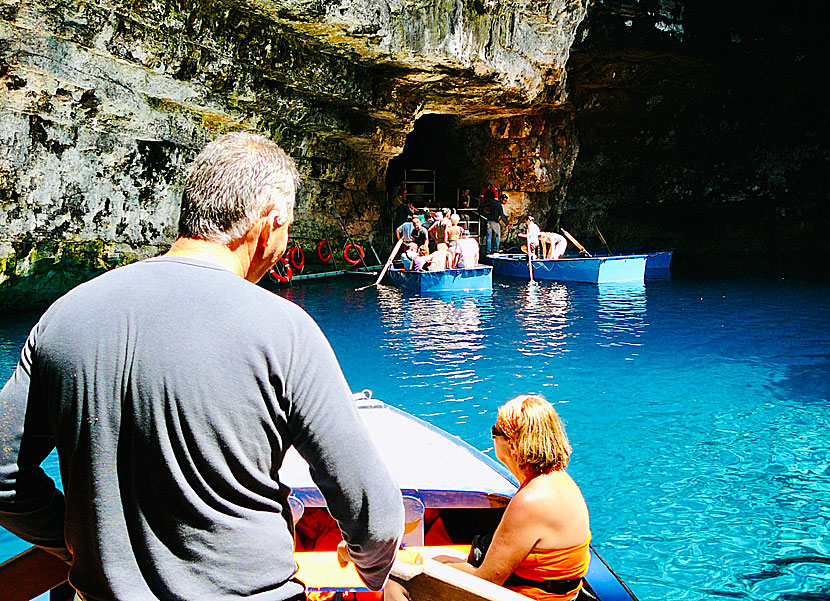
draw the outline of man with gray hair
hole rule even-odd
[[[187,177],[177,238],[167,254],[114,270],[74,289],[48,308],[28,338],[17,369],[0,394],[0,524],[26,540],[71,562],[70,581],[83,601],[187,599],[305,600],[304,585],[295,578],[292,516],[280,471],[287,449],[293,445],[312,467],[311,473],[348,543],[348,553],[369,589],[383,587],[402,534],[403,512],[399,491],[370,441],[333,351],[314,321],[301,308],[255,285],[284,252],[293,215],[297,175],[292,159],[260,134],[234,132],[212,141],[196,158]],[[65,498],[39,464],[57,447]]]

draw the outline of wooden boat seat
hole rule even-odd
[[[409,592],[412,601],[527,601],[527,597],[451,567],[431,558],[441,555],[449,555],[465,559],[470,545],[453,545],[444,547],[410,547],[399,551],[390,577],[405,586]],[[307,585],[309,592],[338,590],[367,591],[351,563],[344,568],[339,566],[335,552],[324,552],[299,552],[294,555],[300,569],[296,576]]]

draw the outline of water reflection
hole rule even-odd
[[[519,352],[529,356],[554,356],[567,351],[567,339],[570,314],[573,308],[571,293],[566,285],[556,282],[529,282],[519,293],[518,298],[517,317],[524,331],[525,337]]]
[[[616,345],[633,344],[640,344],[632,341],[627,337],[621,337],[620,334],[626,334],[630,337],[639,338],[647,325],[646,318],[646,288],[643,282],[603,284],[598,285],[598,304],[597,327],[601,334]]]
[[[492,293],[455,293],[451,295],[418,295],[395,287],[383,286],[378,288],[378,303],[383,330],[381,345],[399,361],[401,378],[410,380],[408,385],[421,387],[434,384],[437,377],[446,387],[469,386],[481,380],[476,374],[475,363],[481,358],[485,343],[486,320],[493,312]]]

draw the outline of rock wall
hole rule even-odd
[[[208,139],[230,129],[259,130],[276,140],[296,159],[305,181],[298,198],[296,237],[344,236],[338,216],[357,240],[389,233],[387,169],[422,115],[453,115],[455,120],[441,138],[446,166],[455,180],[474,187],[490,181],[509,193],[512,219],[531,211],[547,229],[564,226],[588,245],[599,246],[595,226],[616,246],[675,247],[678,259],[728,251],[757,256],[789,250],[825,259],[828,255],[826,113],[815,74],[826,72],[826,45],[821,20],[809,4],[795,11],[728,0],[552,0],[386,0],[259,1],[101,0],[95,4],[78,1],[0,0],[0,307],[45,303],[89,274],[162,251],[174,237],[182,169]]]
[[[568,66],[570,98],[575,107],[579,155],[569,183],[562,218],[566,228],[599,248],[596,225],[610,243],[623,247],[672,247],[676,258],[707,270],[732,263],[740,255],[764,270],[773,260],[786,262],[788,276],[805,263],[794,258],[810,257],[808,264],[826,269],[829,254],[827,114],[815,74],[826,72],[827,47],[822,23],[812,2],[793,12],[771,3],[748,4],[732,0],[681,2],[652,0],[647,2],[593,2],[580,29]]]
[[[343,216],[351,234],[362,239],[377,229],[387,196],[385,174],[388,160],[401,152],[418,116],[431,113],[457,114],[465,127],[489,127],[486,122],[533,115],[536,122],[565,102],[565,67],[576,30],[586,11],[585,0],[511,0],[347,1],[299,2],[104,0],[95,4],[77,1],[3,0],[0,4],[0,295],[5,303],[48,301],[82,277],[84,268],[94,271],[163,251],[174,235],[182,169],[205,142],[223,131],[242,128],[262,131],[285,147],[297,161],[305,182],[298,198],[296,236],[314,237],[340,229],[333,211]],[[493,153],[534,153],[547,162],[547,150],[494,148]],[[529,171],[558,171],[557,165],[534,166]],[[513,177],[514,187],[522,188],[521,178]]]

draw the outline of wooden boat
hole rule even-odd
[[[514,477],[499,463],[458,438],[403,411],[372,398],[369,390],[354,395],[359,414],[403,494],[406,524],[403,545],[392,571],[392,577],[407,588],[413,601],[527,601],[527,597],[430,559],[436,555],[466,555],[473,535],[494,530],[518,485]],[[328,599],[331,593],[361,592],[368,593],[351,564],[344,568],[338,565],[335,548],[341,537],[336,524],[326,510],[323,498],[310,476],[308,466],[293,447],[287,453],[280,471],[280,480],[292,489],[289,501],[295,523],[297,550],[295,556],[299,569],[297,577],[306,584],[311,599]],[[27,601],[63,583],[62,587],[52,592],[51,600],[70,599],[72,592],[65,582],[69,566],[42,550],[32,548],[0,566],[0,589],[7,601]],[[590,564],[583,588],[600,601],[637,601],[635,597],[592,547]]]
[[[388,276],[392,284],[422,293],[482,290],[492,290],[492,276],[493,268],[488,265],[479,265],[473,268],[457,269],[449,269],[437,272],[405,270],[394,267],[388,271]]]
[[[644,281],[647,258],[645,254],[596,257],[563,257],[559,259],[532,259],[533,279],[593,283],[598,284],[605,283],[639,281]],[[487,255],[486,260],[493,265],[493,270],[496,275],[529,279],[528,256],[524,253],[496,254]]]

